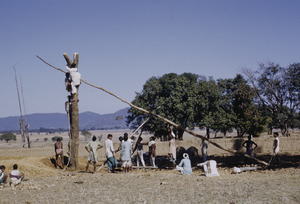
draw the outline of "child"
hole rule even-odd
[[[0,167],[0,185],[8,183],[7,182],[8,175],[5,173],[4,174],[5,168],[4,164],[3,166],[2,164]]]
[[[13,170],[11,172],[9,176],[10,176],[10,182],[13,188],[16,185],[20,184],[21,182],[24,178],[24,174],[21,173],[18,169],[18,165],[16,164],[13,165]]]
[[[183,156],[183,158],[179,164],[179,165],[176,166],[176,170],[180,171],[183,175],[188,175],[192,174],[191,162],[187,153],[184,153]]]
[[[157,168],[155,164],[156,148],[155,137],[153,136],[154,137],[150,137],[150,140],[148,144],[149,148],[150,160],[151,166],[154,166],[152,167]]]

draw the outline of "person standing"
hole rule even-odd
[[[88,152],[88,154],[89,152],[87,165],[85,170],[87,173],[87,171],[89,167],[90,163],[92,163],[94,167],[93,172],[94,174],[96,170],[96,164],[98,163],[98,159],[97,150],[103,147],[95,140],[97,139],[95,135],[92,137],[92,141],[90,141],[86,144],[85,148]]]
[[[274,132],[273,134],[274,138],[273,145],[273,155],[277,166],[279,165],[279,161],[280,163],[278,152],[279,154],[279,142],[280,144],[279,137],[278,139],[279,134],[278,132]]]
[[[205,139],[202,139],[201,148],[202,155],[203,161],[204,162],[208,161],[207,160],[207,150],[208,146],[206,142],[205,143]]]
[[[170,128],[169,139],[170,137],[169,147],[169,151],[168,155],[170,160],[171,163],[172,161],[173,169],[177,168],[176,167],[176,148],[175,139],[176,137],[173,131],[173,125],[171,125]]]
[[[56,159],[55,162],[56,160],[55,164],[55,168],[57,168],[58,163],[57,159],[58,161],[58,157],[60,157],[61,162],[62,166],[62,170],[64,167],[64,162],[63,147],[62,139],[61,137],[57,137],[57,142],[54,144],[55,150]]]
[[[250,156],[250,157],[254,157],[254,154],[253,149],[254,151],[257,147],[257,145],[254,141],[250,140],[252,139],[252,135],[249,135],[248,138],[249,139],[245,141],[242,145],[242,146],[246,148],[246,154]],[[250,163],[248,158],[246,156],[245,158],[245,162],[246,164]]]
[[[151,139],[150,140],[148,144],[149,149],[150,161],[151,166],[154,166],[152,167],[157,168],[155,164],[156,150],[156,146],[155,137],[153,136],[149,138]]]
[[[134,153],[136,149],[137,151],[137,167],[139,167],[139,162],[140,160],[144,168],[146,167],[145,164],[143,156],[143,143],[141,143],[143,139],[141,138],[143,137],[139,137],[136,144],[134,149],[133,151]]]
[[[115,153],[112,140],[113,136],[110,134],[108,134],[107,139],[105,142],[106,153],[107,161],[109,169],[109,171],[113,173],[117,165],[117,162],[115,157]]]
[[[131,159],[132,149],[132,145],[130,141],[128,139],[128,135],[124,135],[124,141],[122,143],[121,149],[122,165],[123,169],[125,173],[129,172],[129,171],[131,168],[132,164]]]

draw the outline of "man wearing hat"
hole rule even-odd
[[[189,155],[186,153],[184,153],[183,156],[183,158],[180,163],[176,166],[176,170],[180,171],[183,175],[188,175],[192,174],[191,162],[189,158]]]

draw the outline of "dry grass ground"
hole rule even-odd
[[[32,149],[21,149],[19,143],[0,143],[0,164],[4,164],[7,168],[6,172],[10,171],[14,162],[20,166],[20,171],[25,173],[26,179],[23,183],[23,187],[13,190],[8,186],[0,190],[0,203],[119,203],[300,203],[300,168],[299,153],[284,146],[282,148],[290,162],[284,164],[290,164],[274,170],[261,170],[253,172],[244,172],[240,174],[232,174],[230,165],[226,165],[229,157],[226,152],[214,152],[211,146],[208,154],[213,155],[219,164],[220,177],[206,178],[202,169],[195,169],[192,176],[184,176],[175,171],[164,169],[142,171],[137,169],[128,174],[122,174],[119,170],[116,174],[107,173],[106,168],[102,169],[94,174],[81,172],[85,169],[87,158],[87,153],[84,149],[85,140],[80,142],[80,150],[79,169],[75,171],[63,171],[59,169],[55,169],[50,161],[50,157],[54,156],[53,144],[50,138],[55,135],[32,135]],[[193,146],[199,148],[200,141],[187,137],[185,141],[181,141],[176,145],[186,147]],[[158,155],[165,155],[168,150],[168,142],[158,142]],[[268,146],[273,137],[266,136],[255,140],[260,146]],[[299,147],[298,135],[287,139],[281,138],[282,144],[290,144],[292,140]],[[104,148],[98,152],[101,160],[99,166],[105,159]],[[67,136],[62,134],[64,138],[65,152],[67,145]],[[113,132],[116,141],[121,132]],[[95,132],[99,135],[103,133],[103,141],[107,133]],[[233,146],[220,139],[220,143]],[[50,139],[46,142],[42,139],[46,137]],[[262,151],[265,155],[270,150]]]

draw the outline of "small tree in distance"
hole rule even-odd
[[[89,131],[85,129],[81,131],[81,134],[85,137],[85,141],[86,140],[90,139],[91,135],[92,135],[90,131],[89,133]]]
[[[0,136],[0,139],[1,141],[4,140],[8,143],[8,141],[12,140],[16,141],[16,135],[10,132],[8,133],[6,133]]]

